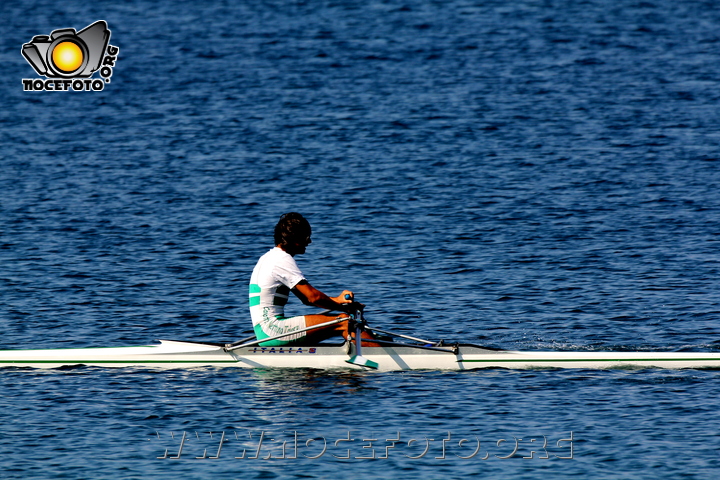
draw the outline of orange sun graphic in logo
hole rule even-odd
[[[61,71],[68,73],[74,72],[82,66],[84,57],[82,49],[75,43],[70,41],[64,41],[55,46],[52,53],[52,62]]]

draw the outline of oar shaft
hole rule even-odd
[[[367,343],[372,343],[394,347],[403,347],[435,351],[445,352],[455,354],[455,350],[451,347],[442,347],[428,346],[412,344],[381,340],[377,339],[364,338],[361,340]],[[356,338],[353,336],[351,339],[353,342]]]
[[[435,342],[428,340],[421,339],[393,332],[386,331],[371,327],[365,326],[366,329],[372,331],[382,333],[389,335],[395,336],[406,339],[411,340],[422,343],[427,343],[434,344]]]
[[[226,347],[231,347],[242,344],[246,342],[252,341],[252,340],[256,339],[256,336],[254,335],[247,337],[237,341],[230,344],[226,344]]]
[[[346,316],[345,318],[337,318],[334,320],[320,324],[307,327],[294,331],[250,342],[235,346],[227,347],[225,349],[227,352],[246,347],[253,346],[262,343],[286,337],[291,335],[321,328],[328,326],[334,325],[349,320]]]

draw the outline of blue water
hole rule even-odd
[[[84,2],[2,2],[0,130],[0,349],[148,344],[158,338],[233,341],[251,330],[245,290],[255,260],[272,246],[272,228],[282,212],[301,211],[313,224],[313,244],[298,262],[312,284],[334,295],[348,287],[365,303],[371,324],[420,336],[526,350],[719,351],[720,134],[720,7],[713,1],[444,1]],[[372,373],[203,369],[163,370],[78,368],[46,371],[0,370],[0,478],[394,478],[713,478],[719,474],[718,371],[570,370]],[[19,52],[23,43],[59,28],[80,28],[106,19],[121,53],[103,92],[23,92],[21,79],[37,76]],[[278,458],[295,433],[300,437],[298,459]],[[218,459],[195,459],[215,455],[222,431],[227,437]],[[184,431],[187,439],[180,459],[156,458],[177,455]],[[308,311],[294,301],[289,312]]]

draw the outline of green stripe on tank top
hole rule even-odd
[[[269,337],[269,335],[265,333],[260,325],[254,325],[253,329],[255,333],[257,340],[261,340]]]
[[[258,294],[262,291],[258,284],[249,284],[249,306],[251,307],[256,306],[260,304],[260,295],[252,295],[254,294]]]

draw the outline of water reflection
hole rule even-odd
[[[371,387],[367,372],[353,371],[339,371],[312,369],[254,369],[252,375],[257,381],[258,392],[263,395],[280,393],[284,395],[309,394],[358,394],[368,390],[372,390],[377,387]]]

